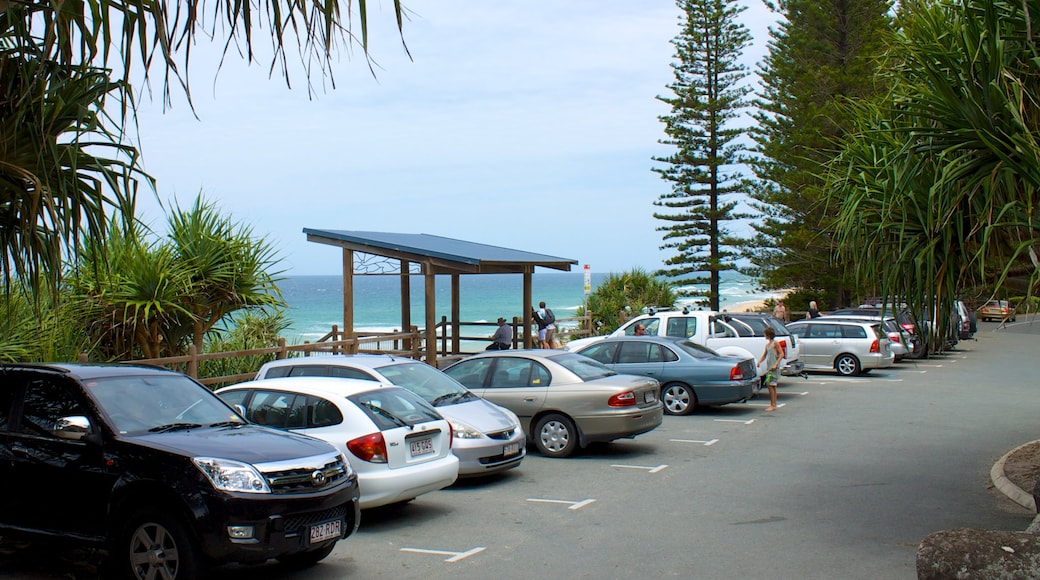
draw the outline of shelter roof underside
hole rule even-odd
[[[515,273],[532,272],[535,267],[543,267],[566,271],[577,264],[576,260],[426,234],[413,234],[304,228],[308,241],[334,246],[376,256],[422,264],[431,268],[433,273],[440,274],[467,273]]]

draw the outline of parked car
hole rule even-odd
[[[890,314],[883,316],[878,312],[873,315],[868,314],[860,315],[825,314],[819,318],[880,322],[881,327],[891,342],[891,347],[896,361],[906,358],[913,349],[915,339],[901,327],[895,317]]]
[[[960,300],[955,300],[954,304],[957,337],[960,340],[968,340],[972,338],[977,329],[977,320],[974,313],[969,310],[964,302]]]
[[[736,331],[742,336],[754,336],[764,340],[765,336],[764,332],[766,327],[773,328],[776,340],[780,344],[784,354],[784,359],[781,371],[781,376],[797,376],[802,374],[803,366],[799,358],[800,351],[797,338],[790,333],[785,322],[767,313],[740,312],[724,313],[720,315],[724,320],[731,323]]]
[[[664,420],[658,380],[642,376],[622,375],[587,357],[565,350],[527,350],[487,351],[461,360],[444,369],[447,374],[480,395],[515,412],[521,419],[533,443],[542,454],[551,457],[566,457],[593,442],[607,442],[622,438],[631,438],[656,428]]]
[[[647,335],[685,338],[695,343],[709,348],[722,355],[740,356],[757,360],[764,350],[766,341],[763,335],[757,334],[752,328],[728,314],[684,308],[683,310],[656,310],[634,317],[607,336],[614,337],[635,335],[635,329],[639,326],[644,327]],[[777,337],[785,353],[781,375],[798,375],[803,371],[799,356],[798,347],[786,331]],[[568,342],[565,346],[568,351],[576,352],[604,338],[604,336],[594,336]],[[758,376],[763,377],[767,370],[764,362],[757,368]]]
[[[335,355],[275,360],[263,365],[256,375],[257,380],[289,376],[327,376],[351,378],[389,383],[410,390],[431,404],[452,425],[454,439],[452,450],[459,459],[459,477],[482,476],[518,467],[526,454],[526,438],[519,419],[510,410],[491,403],[471,392],[441,371],[420,361],[389,355]]]
[[[1007,300],[988,300],[982,307],[978,309],[978,318],[984,321],[994,320],[995,321],[1007,321],[1016,322],[1016,308]]]
[[[760,383],[756,368],[756,361],[748,358],[722,356],[711,350],[683,338],[671,337],[634,336],[608,338],[581,349],[578,353],[591,358],[620,373],[643,375],[657,379],[661,386],[661,397],[665,412],[674,415],[686,415],[701,406],[714,406],[747,401],[758,392]]]
[[[255,423],[312,436],[334,444],[345,456],[358,474],[361,509],[408,501],[423,494],[449,486],[457,480],[460,460],[451,452],[452,427],[431,405],[417,395],[403,388],[367,380],[320,377],[286,377],[241,383],[217,390],[216,394],[229,404],[242,406],[246,417]]]
[[[326,557],[340,540],[356,531],[359,519],[357,478],[344,456],[325,441],[250,424],[208,389],[183,374],[154,367],[123,365],[0,364],[0,477],[4,488],[0,498],[0,534],[26,534],[77,542],[108,551],[104,577],[196,579],[211,565],[233,562],[258,563],[273,557],[294,568],[310,565]]]
[[[927,333],[926,329],[921,328],[912,312],[905,305],[897,304],[868,303],[858,307],[838,309],[827,314],[830,315],[853,316],[866,316],[873,317],[881,314],[890,315],[895,317],[899,325],[908,335],[908,350],[907,357],[913,359],[923,358],[928,354]]]
[[[856,375],[873,369],[891,366],[894,361],[894,355],[890,347],[890,341],[881,329],[880,322],[863,322],[851,320],[839,320],[821,317],[813,319],[791,322],[788,327],[792,334],[798,336],[801,347],[801,356],[807,370],[833,370],[844,376]]]

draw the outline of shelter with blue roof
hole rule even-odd
[[[351,337],[355,337],[353,310],[354,296],[353,287],[354,275],[397,275],[400,279],[401,326],[406,329],[413,326],[410,309],[411,275],[421,275],[424,280],[424,311],[425,361],[436,366],[436,275],[450,275],[451,293],[451,328],[460,328],[460,276],[472,274],[521,274],[523,278],[523,310],[526,328],[531,328],[532,294],[532,276],[536,266],[569,272],[577,260],[426,234],[413,234],[304,228],[308,241],[340,247],[342,251],[343,293],[343,322],[345,332]],[[457,331],[452,338],[452,351],[460,353],[460,341]],[[524,348],[533,347],[531,332],[524,332]]]

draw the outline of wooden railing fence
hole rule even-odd
[[[415,326],[409,332],[371,333],[350,338],[334,324],[330,332],[313,342],[288,346],[284,338],[278,338],[276,346],[235,351],[207,353],[198,353],[193,344],[185,355],[125,361],[127,363],[156,365],[180,371],[208,386],[231,384],[252,379],[263,362],[297,356],[318,356],[338,354],[374,353],[389,354],[424,360],[424,337]],[[480,351],[488,344],[496,323],[474,322],[459,323],[460,330],[469,327],[492,327],[491,331],[481,336],[459,336],[460,340],[467,348],[452,353],[451,326],[444,316],[436,329],[438,358],[444,357],[446,362]],[[206,361],[220,361],[251,358],[257,358],[256,368],[248,372],[204,377],[199,377],[200,365]],[[558,335],[562,341],[591,334],[591,315],[557,320]],[[512,324],[514,329],[514,348],[522,347],[524,326],[519,317],[514,317]],[[88,354],[80,354],[80,362],[88,362]]]

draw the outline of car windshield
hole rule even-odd
[[[442,372],[424,363],[416,362],[385,365],[375,370],[392,384],[403,387],[418,395],[435,407],[468,401],[477,398],[461,384]]]
[[[546,357],[550,360],[562,366],[576,375],[583,381],[589,381],[619,374],[608,367],[597,361],[585,356],[574,353],[561,353]]]
[[[210,391],[186,377],[178,375],[155,375],[151,376],[126,376],[94,379],[84,383],[88,392],[111,422],[113,428],[120,433],[171,431],[217,425],[235,425],[245,423],[235,412]]]

